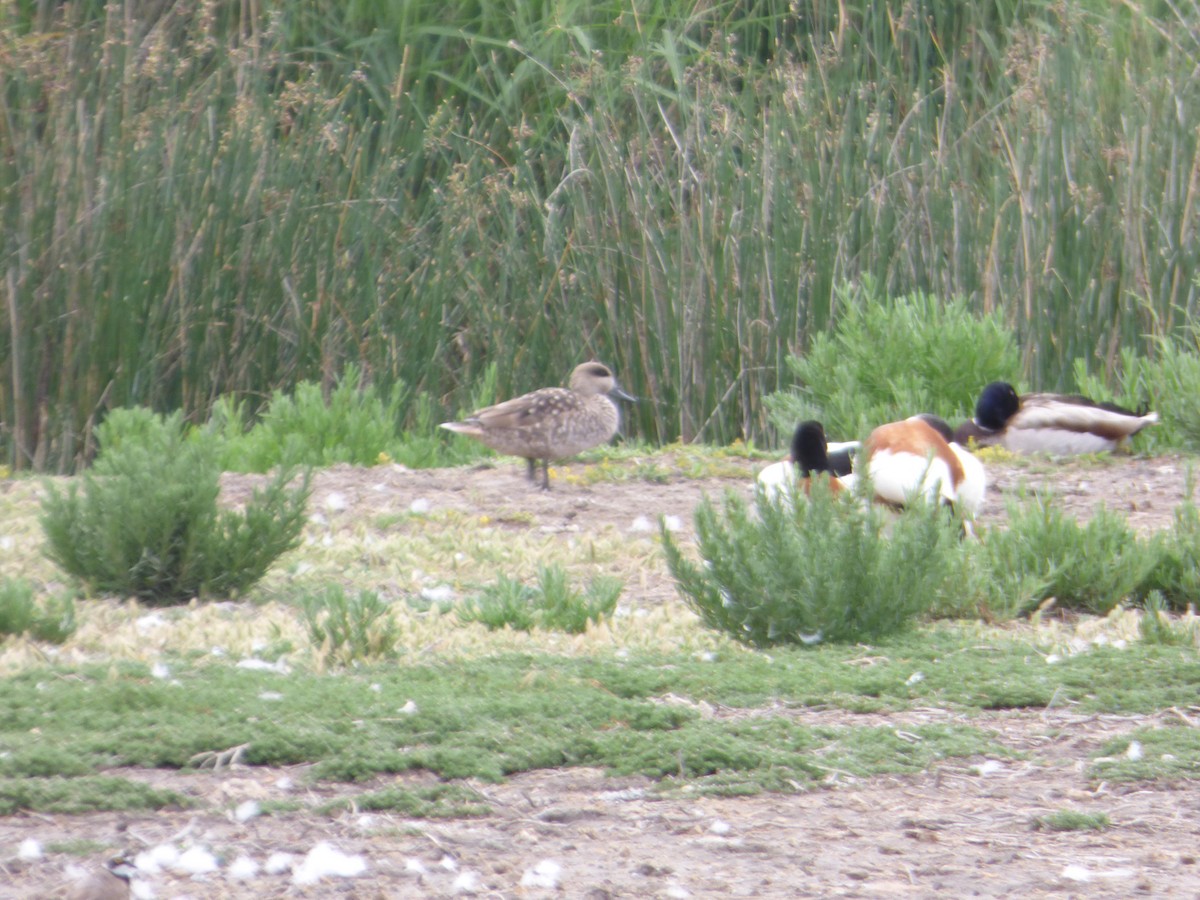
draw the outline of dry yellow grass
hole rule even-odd
[[[577,532],[541,529],[518,509],[475,514],[444,507],[428,513],[374,518],[317,510],[306,528],[302,545],[281,559],[247,597],[235,602],[196,602],[183,607],[151,608],[132,600],[89,598],[77,603],[78,631],[57,648],[16,638],[0,643],[0,674],[52,662],[67,665],[113,661],[154,662],[175,657],[229,662],[261,655],[303,667],[320,667],[319,648],[311,647],[297,599],[335,583],[348,591],[371,590],[388,600],[401,634],[400,657],[409,661],[504,652],[549,652],[566,656],[608,652],[707,652],[729,643],[703,628],[695,615],[664,586],[665,573],[655,533],[631,535],[613,527]],[[622,578],[626,586],[614,618],[577,635],[543,631],[489,631],[480,624],[462,624],[454,611],[439,611],[438,601],[425,599],[421,592],[450,591],[457,601],[495,581],[499,574],[532,582],[541,566],[562,565],[579,587],[601,573]],[[42,597],[63,589],[68,582],[44,555],[39,516],[40,481],[6,482],[0,492],[0,576],[26,579]]]
[[[298,600],[335,584],[347,591],[372,590],[389,603],[401,636],[400,659],[410,662],[504,652],[544,652],[564,655],[725,652],[737,646],[706,629],[679,598],[663,561],[654,522],[661,513],[680,518],[686,546],[691,508],[702,493],[715,494],[729,487],[748,489],[756,463],[723,460],[732,470],[694,482],[689,471],[701,464],[676,452],[636,459],[638,468],[668,472],[667,481],[619,480],[590,487],[560,482],[553,493],[528,492],[520,472],[503,468],[418,473],[344,467],[318,474],[302,545],[279,560],[248,596],[236,602],[200,603],[159,610],[121,599],[89,598],[77,602],[78,631],[60,648],[13,638],[0,642],[0,674],[54,661],[65,665],[128,660],[150,662],[181,657],[225,663],[258,656],[300,667],[322,667],[321,649],[311,647]],[[470,596],[502,575],[532,583],[547,565],[561,566],[578,588],[600,574],[621,578],[625,584],[614,618],[577,636],[537,630],[530,633],[462,624],[455,613],[438,611]],[[0,481],[0,578],[24,578],[43,598],[68,588],[70,583],[44,555],[40,518],[41,479]],[[1035,640],[1048,653],[1068,654],[1098,644],[1138,640],[1139,611],[1119,611],[1105,618],[1045,616],[996,628],[964,622],[955,625],[988,640]],[[649,529],[630,527],[635,517],[649,521]],[[254,483],[243,476],[239,488],[244,494]]]

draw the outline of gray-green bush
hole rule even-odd
[[[1100,506],[1084,525],[1065,514],[1050,496],[1038,495],[1009,503],[1007,528],[992,528],[975,549],[977,563],[987,575],[990,612],[1002,616],[1028,612],[1040,602],[1053,596],[1059,607],[1105,615],[1124,600],[1138,596],[1159,559],[1155,548],[1140,540],[1124,518]]]
[[[1019,361],[1015,338],[997,314],[982,316],[963,298],[946,301],[921,293],[890,299],[870,280],[859,288],[845,287],[838,292],[837,320],[833,330],[816,335],[805,354],[788,357],[787,367],[795,382],[791,389],[769,395],[765,400],[775,426],[787,436],[799,421],[817,418],[834,439],[862,439],[876,425],[922,412],[933,413],[953,422],[971,415],[981,387],[993,380],[1017,381]]]
[[[218,507],[219,471],[216,446],[210,439],[187,438],[179,412],[165,418],[143,409],[115,410],[98,429],[99,455],[92,470],[65,487],[47,484],[41,521],[47,541],[46,554],[70,574],[84,581],[94,592],[136,597],[154,606],[181,603],[196,597],[236,597],[257,581],[280,555],[297,545],[305,519],[309,476],[283,468],[239,510]]]
[[[768,502],[760,495],[755,511],[733,492],[727,493],[720,509],[707,497],[694,512],[700,564],[688,559],[663,527],[662,540],[667,562],[683,600],[710,626],[752,646],[871,640],[904,628],[939,604],[947,603],[958,567],[960,525],[943,509],[917,504],[897,515],[856,498],[834,497],[822,481],[816,482],[807,500]]]
[[[1189,499],[1175,508],[1172,528],[1157,532],[1148,540],[1155,562],[1142,583],[1140,593],[1144,595],[1155,594],[1168,609],[1183,610],[1200,603],[1200,511],[1191,498],[1189,484]]]
[[[202,433],[218,441],[220,465],[224,471],[265,472],[277,466],[327,466],[338,463],[368,466],[391,460],[412,468],[456,465],[479,458],[486,451],[478,442],[455,438],[437,428],[434,403],[426,393],[413,397],[397,383],[389,392],[363,382],[358,368],[351,364],[328,394],[315,382],[303,381],[290,393],[276,391],[258,419],[252,415],[249,403],[228,395],[217,399]],[[494,391],[495,370],[493,366],[478,387],[475,395],[489,398],[477,405],[487,405]],[[409,419],[410,426],[397,433],[401,419]]]
[[[7,635],[27,635],[32,639],[56,644],[65,642],[76,630],[75,608],[73,597],[64,593],[59,593],[40,603],[36,599],[31,584],[21,579],[0,578],[0,639]]]
[[[274,392],[260,420],[247,429],[245,405],[225,397],[215,410],[215,428],[226,436],[221,455],[222,468],[233,471],[265,472],[277,466],[326,466],[339,462],[372,466],[396,441],[404,387],[396,383],[389,392],[363,382],[362,374],[356,365],[349,365],[326,396],[320,385],[313,382],[300,382],[292,393]]]

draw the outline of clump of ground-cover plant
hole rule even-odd
[[[374,591],[364,590],[348,594],[340,585],[331,585],[321,591],[305,595],[300,602],[309,639],[323,661],[339,664],[348,664],[393,658],[397,655],[397,645],[401,636],[400,628],[390,611],[390,605]]]
[[[534,628],[563,631],[574,634],[583,633],[590,624],[601,622],[611,617],[623,588],[623,581],[607,576],[596,576],[581,590],[573,586],[566,571],[560,564],[540,567],[536,584],[531,585],[503,575],[464,603],[458,611],[459,619],[465,622],[478,622],[493,630],[507,627],[515,630],[528,631]]]
[[[0,578],[0,638],[9,635],[26,635],[35,640],[61,644],[72,635],[76,628],[75,606],[73,598],[68,593],[60,593],[39,602],[32,586],[24,579]]]
[[[669,567],[683,598],[707,624],[751,646],[762,647],[784,643],[871,640],[901,629],[944,600],[954,574],[961,524],[944,510],[918,504],[897,516],[854,497],[835,497],[823,481],[816,480],[809,495],[768,501],[761,494],[755,508],[733,493],[727,494],[721,507],[706,498],[695,511],[696,541],[701,563],[687,559],[664,526],[661,538]]]
[[[309,493],[309,473],[283,468],[239,510],[218,506],[220,470],[215,442],[201,437],[189,439],[179,413],[164,417],[143,409],[115,410],[96,430],[100,450],[94,465],[79,481],[62,488],[48,483],[41,521],[50,558],[97,593],[135,597],[153,606],[183,603],[194,597],[229,597],[239,595],[262,577],[278,556],[298,545]]]
[[[1056,608],[1105,615],[1122,603],[1145,605],[1143,634],[1159,643],[1183,643],[1192,635],[1159,619],[1168,612],[1184,610],[1197,599],[1192,561],[1200,558],[1200,516],[1189,500],[1177,509],[1175,529],[1142,538],[1119,516],[1101,508],[1084,524],[1066,515],[1050,496],[1038,495],[1010,504],[1007,526],[978,530],[978,539],[960,539],[959,525],[946,511],[919,504],[898,513],[865,503],[861,497],[832,496],[818,479],[810,493],[768,503],[761,495],[753,508],[731,493],[721,507],[706,498],[695,512],[697,562],[692,560],[664,529],[662,539],[667,562],[682,597],[709,626],[753,646],[872,640],[929,616],[1005,618],[1028,613],[1052,598]]]

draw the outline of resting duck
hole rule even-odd
[[[1146,426],[1159,421],[1157,412],[1137,413],[1110,403],[1099,403],[1080,396],[1045,393],[1033,393],[1019,396],[1010,383],[994,382],[985,387],[977,403],[974,419],[962,424],[954,433],[955,441],[967,447],[972,440],[979,446],[999,445],[1015,453],[1043,452],[1056,455],[1069,455],[1110,451]]]
[[[986,475],[982,464],[953,439],[952,429],[942,420],[932,415],[920,415],[874,428],[863,447],[876,500],[895,506],[904,506],[910,496],[921,494],[928,500],[952,506],[968,516],[974,517],[983,505],[986,489]]]
[[[756,477],[767,499],[773,500],[782,494],[786,496],[799,481],[801,490],[806,494],[813,473],[825,473],[829,476],[831,489],[835,494],[850,487],[852,482],[852,457],[860,445],[857,441],[828,444],[822,423],[812,420],[800,422],[794,433],[789,457],[764,468]]]

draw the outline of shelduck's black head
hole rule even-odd
[[[986,386],[980,396],[976,406],[975,417],[977,423],[984,428],[993,431],[1002,430],[1010,419],[1017,413],[1020,407],[1020,399],[1012,385],[1006,382],[993,382]]]
[[[791,453],[793,462],[797,467],[801,477],[807,477],[813,472],[831,472],[827,451],[826,437],[822,424],[814,419],[800,423],[793,435]]]

